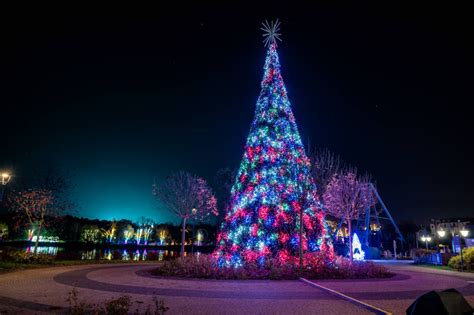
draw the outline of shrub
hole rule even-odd
[[[37,254],[35,255],[34,253],[15,250],[11,250],[11,251],[6,252],[3,258],[4,260],[9,261],[16,263],[27,264],[52,264],[54,259],[52,256],[45,254]]]
[[[328,260],[322,253],[307,253],[304,258],[305,266],[300,270],[298,257],[293,257],[283,262],[275,258],[268,258],[263,265],[253,263],[249,263],[237,268],[231,267],[219,267],[215,258],[211,255],[190,256],[169,261],[165,261],[162,265],[151,272],[153,275],[164,276],[191,278],[226,279],[238,279],[242,280],[253,279],[261,279],[284,280],[297,279],[302,276],[306,278],[316,279],[339,278],[384,278],[392,276],[384,266],[378,265],[371,262],[352,262],[348,259],[339,256],[333,260]]]
[[[93,304],[79,301],[79,291],[74,287],[68,294],[67,302],[69,303],[69,313],[75,315],[93,314],[108,315],[126,315],[130,313],[130,308],[133,304],[130,296],[124,295],[119,297],[119,298],[106,301],[102,304]],[[148,315],[164,315],[169,309],[165,304],[163,300],[159,300],[155,297],[153,297],[153,307],[149,305],[143,314]],[[139,314],[138,308],[134,314]]]
[[[470,248],[465,248],[462,250],[463,258],[464,270],[473,271],[474,271],[474,247],[468,247]],[[448,266],[454,269],[460,270],[461,268],[461,257],[462,256],[458,255],[457,256],[451,257],[448,263]]]

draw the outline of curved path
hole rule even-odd
[[[134,303],[132,311],[136,309],[143,310],[151,303],[154,296],[164,300],[166,305],[170,308],[169,314],[318,314],[364,314],[371,313],[361,307],[300,281],[231,281],[167,279],[150,276],[146,271],[156,266],[149,264],[87,265],[29,270],[0,275],[0,314],[63,313],[67,310],[66,298],[74,286],[78,289],[80,300],[90,303],[97,303],[124,295],[130,295]],[[467,282],[474,279],[462,278],[454,274],[427,273],[404,267],[395,267],[398,276],[388,280],[316,281],[321,285],[333,289],[381,308],[402,314],[416,297],[432,289],[457,288],[467,296],[472,305],[474,301],[474,285]]]

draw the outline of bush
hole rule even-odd
[[[304,258],[305,264],[301,271],[299,267],[298,258],[295,257],[284,262],[274,258],[267,259],[263,265],[250,263],[240,267],[219,267],[216,258],[211,255],[190,256],[169,261],[165,261],[162,265],[151,272],[153,275],[164,276],[191,278],[224,279],[237,279],[242,280],[255,279],[289,280],[303,277],[312,279],[349,278],[386,278],[392,275],[385,267],[369,262],[352,262],[348,259],[339,256],[333,260],[328,260],[323,254],[317,253],[305,254]]]
[[[3,257],[4,260],[9,261],[16,263],[27,264],[52,264],[54,259],[52,256],[45,254],[36,254],[29,252],[19,251],[15,250],[11,250],[11,251],[6,252]]]
[[[465,248],[462,250],[463,258],[464,270],[473,271],[474,271],[474,247],[468,247],[470,248]],[[458,255],[457,256],[451,257],[448,263],[448,266],[454,269],[460,270],[461,268],[461,257],[462,256]]]
[[[365,247],[365,245],[363,249],[365,252],[365,259],[380,259],[380,249],[376,247]]]
[[[133,304],[130,296],[124,295],[119,297],[119,298],[106,301],[102,304],[94,304],[83,302],[79,300],[79,294],[77,289],[73,288],[68,295],[67,301],[69,304],[69,314],[78,315],[90,314],[111,315],[126,315],[130,313],[130,308]],[[164,315],[169,309],[165,304],[163,300],[159,300],[155,297],[153,297],[153,307],[149,305],[143,314],[148,315]],[[139,314],[138,308],[134,314]],[[142,303],[141,301],[136,303]]]

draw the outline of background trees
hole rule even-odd
[[[350,256],[351,260],[353,259],[352,236],[352,229],[351,225],[352,221],[358,219],[362,212],[375,204],[375,198],[372,191],[368,177],[358,178],[356,170],[352,169],[344,172],[341,174],[334,174],[326,187],[323,197],[324,203],[327,213],[337,218],[343,219],[347,224],[349,237]]]
[[[204,220],[212,215],[218,216],[217,201],[212,191],[205,180],[194,175],[181,171],[170,176],[160,185],[153,184],[153,193],[157,200],[163,203],[171,212],[182,220],[181,249],[181,257],[184,257],[184,250],[186,227],[186,222],[191,219],[199,221]]]

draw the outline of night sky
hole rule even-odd
[[[472,42],[474,25],[466,7],[430,7],[365,6],[353,5],[303,7],[205,7],[175,10],[146,8],[88,13],[66,11],[58,13],[43,7],[44,12],[13,9],[2,18],[1,103],[2,143],[0,147],[0,169],[10,169],[17,178],[31,176],[28,170],[50,163],[59,165],[74,174],[75,196],[80,205],[77,215],[100,219],[127,218],[134,220],[143,215],[159,221],[172,221],[173,217],[155,204],[151,194],[151,184],[178,170],[186,170],[212,180],[216,171],[223,167],[238,167],[260,89],[265,52],[259,28],[262,20],[280,18],[283,42],[279,44],[279,53],[285,82],[303,141],[317,147],[326,147],[340,154],[344,160],[375,177],[382,197],[395,218],[421,221],[433,217],[468,216],[474,214],[474,168],[472,164],[472,125],[473,55]]]

